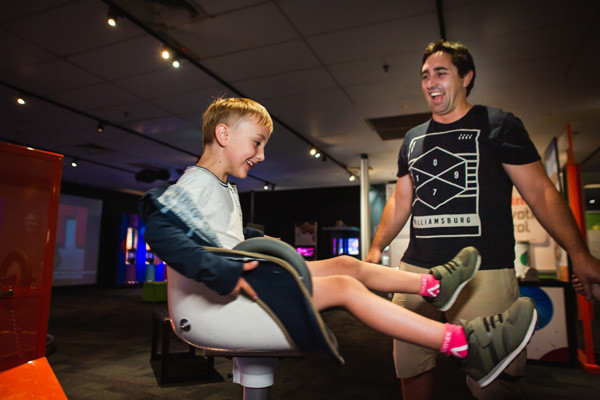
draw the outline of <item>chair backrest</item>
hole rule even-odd
[[[213,248],[204,248],[221,256],[245,260],[259,260],[259,267],[245,273],[244,277],[259,295],[259,300],[253,301],[242,295],[235,297],[219,295],[202,283],[186,277],[169,267],[168,274],[168,298],[170,318],[176,335],[190,344],[204,349],[255,352],[290,352],[322,350],[337,362],[343,363],[343,358],[339,355],[335,338],[325,325],[312,303],[310,275],[302,257],[290,246],[278,240],[267,238],[254,238],[241,243],[232,250]]]

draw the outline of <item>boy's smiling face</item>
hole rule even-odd
[[[270,129],[266,126],[258,122],[258,118],[254,117],[245,117],[233,126],[226,126],[227,130],[227,143],[224,150],[224,160],[225,173],[236,177],[242,179],[246,178],[250,169],[265,159],[264,150],[270,136]]]

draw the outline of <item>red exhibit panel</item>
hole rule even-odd
[[[44,356],[45,352],[49,313],[55,243],[63,156],[27,148],[0,143],[0,372],[7,369]]]

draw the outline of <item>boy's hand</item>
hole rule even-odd
[[[236,296],[243,292],[245,294],[253,300],[257,300],[258,296],[254,290],[250,285],[244,278],[239,278],[238,282],[232,291],[229,295],[232,296]],[[252,270],[258,266],[258,261],[252,261],[243,264],[243,271]]]

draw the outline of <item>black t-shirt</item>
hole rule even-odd
[[[492,107],[474,106],[464,117],[454,123],[442,124],[432,120],[412,129],[407,133],[400,150],[397,176],[402,177],[410,172],[414,187],[410,233],[410,243],[402,259],[406,263],[429,268],[452,259],[464,246],[476,246],[482,255],[481,269],[514,268],[514,238],[511,208],[512,183],[502,167],[502,163],[521,165],[541,160],[539,155],[521,121],[514,115]]]

